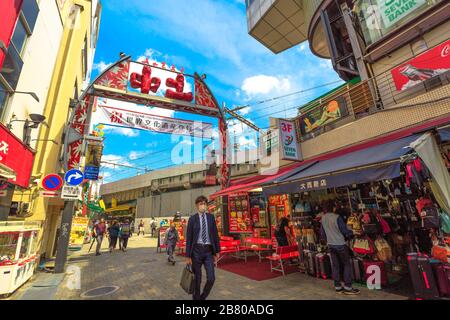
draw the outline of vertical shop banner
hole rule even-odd
[[[86,137],[86,157],[84,173],[84,178],[90,180],[98,180],[102,154],[103,150],[103,139],[99,138],[91,137]]]
[[[302,137],[310,133],[344,117],[348,115],[348,110],[346,102],[343,97],[338,97],[319,106],[311,110],[304,113],[297,119],[301,133]]]
[[[76,248],[80,247],[81,248],[84,243],[84,241],[88,227],[89,222],[89,218],[85,217],[74,217],[72,223],[69,245],[73,248],[76,247]]]
[[[129,110],[98,105],[98,109],[100,109],[104,116],[99,119],[102,124],[157,132],[207,138],[208,139],[212,139],[212,124],[210,123],[170,118]]]
[[[377,2],[379,10],[379,13],[386,29],[398,22],[405,17],[408,16],[424,5],[427,4],[427,0],[378,0]]]
[[[301,161],[302,157],[300,151],[300,146],[297,139],[296,129],[294,121],[290,121],[281,119],[279,119],[279,126],[281,142],[282,150],[282,159],[285,160]]]
[[[280,165],[280,135],[278,130],[268,130],[260,134],[259,156],[260,162],[260,175],[272,175],[277,173],[279,169]]]
[[[392,75],[397,91],[402,91],[415,86],[426,80],[450,71],[450,40],[447,41],[423,53],[403,64],[391,70]]]
[[[235,194],[231,194],[228,198],[229,226],[229,233],[252,233],[253,231],[251,216],[249,210],[249,199],[247,193],[239,193]]]

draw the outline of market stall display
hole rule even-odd
[[[228,200],[229,222],[229,233],[253,233],[253,225],[250,213],[249,198],[247,193],[237,193],[235,194],[229,195]]]
[[[26,282],[33,274],[38,260],[37,249],[37,240],[40,227],[38,223],[32,222],[0,222],[0,295],[9,295]]]

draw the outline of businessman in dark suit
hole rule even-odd
[[[193,296],[193,300],[205,300],[209,294],[213,286],[215,279],[215,275],[214,266],[219,256],[220,246],[218,231],[214,216],[207,212],[207,198],[203,196],[199,196],[195,201],[197,209],[197,213],[190,217],[188,222],[186,238],[186,262],[191,265],[194,273],[195,284]],[[207,274],[207,280],[202,293],[201,292],[202,270],[202,266],[204,266]]]

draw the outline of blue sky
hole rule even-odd
[[[242,110],[241,114],[261,128],[268,128],[269,117],[293,117],[296,113],[296,108],[338,85],[334,84],[329,86],[265,103],[258,102],[339,80],[331,66],[330,61],[318,58],[311,53],[307,42],[276,55],[248,35],[244,0],[166,0],[155,5],[151,1],[133,0],[103,0],[103,11],[92,79],[107,65],[117,60],[120,52],[132,55],[134,59],[145,56],[157,61],[175,65],[179,68],[184,67],[186,73],[207,74],[206,82],[220,103],[224,102],[229,107],[248,105],[251,107]],[[211,141],[195,141],[185,137],[178,137],[141,131],[115,128],[106,130],[106,136],[103,160],[144,168],[156,169],[173,165],[170,149],[183,139],[186,146],[205,145]],[[242,124],[231,121],[230,126],[230,135],[244,148],[255,148],[256,133]],[[120,167],[107,166],[101,170],[106,182],[137,175],[137,170]],[[204,118],[189,114],[177,112],[170,114],[177,118],[194,120],[203,119],[217,126],[217,120],[210,118]],[[196,152],[190,159],[197,160],[201,159],[201,153]]]

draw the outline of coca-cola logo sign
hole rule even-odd
[[[441,55],[443,57],[448,57],[446,56],[450,55],[450,44],[446,45],[442,50]]]
[[[421,54],[391,70],[392,77],[396,87],[397,91],[403,91],[415,86],[425,81],[450,71],[450,40],[447,41]]]

